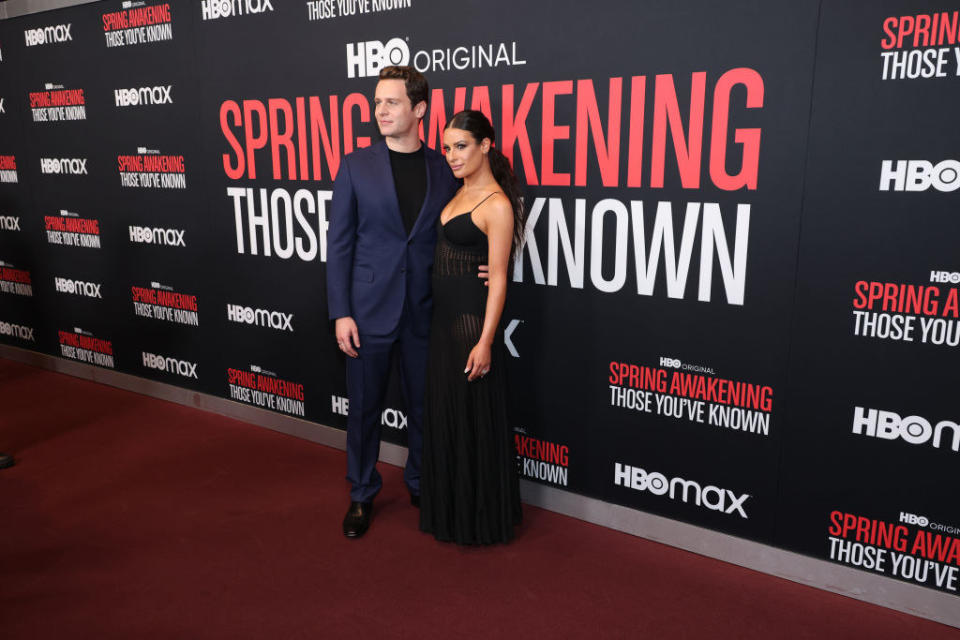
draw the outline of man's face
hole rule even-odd
[[[404,137],[416,129],[425,109],[425,103],[421,102],[414,108],[407,95],[404,81],[400,79],[385,79],[379,81],[376,88],[374,102],[375,117],[381,134],[386,137]]]

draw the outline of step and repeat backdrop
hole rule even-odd
[[[0,339],[7,344],[153,379],[342,429],[348,412],[343,363],[326,317],[326,236],[333,181],[344,155],[379,141],[370,102],[382,64],[411,64],[428,76],[432,94],[421,137],[435,149],[446,120],[465,106],[486,112],[527,191],[526,245],[515,266],[503,326],[508,347],[518,470],[527,479],[950,593],[960,590],[960,510],[954,497],[960,436],[957,396],[960,146],[955,120],[960,90],[960,5],[910,1],[672,2],[428,2],[424,0],[209,0],[173,2],[111,0],[0,22]],[[405,443],[406,409],[394,388],[382,417],[386,440]]]

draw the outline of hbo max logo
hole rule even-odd
[[[34,341],[34,328],[0,321],[0,335],[16,337],[25,340]]]
[[[115,106],[120,107],[146,105],[173,104],[173,100],[171,95],[172,85],[165,86],[143,87],[138,88],[120,89],[115,89]]]
[[[156,244],[166,246],[185,247],[185,230],[171,229],[155,227],[153,228],[129,225],[129,237],[131,242],[150,244]]]
[[[346,44],[348,78],[376,76],[382,67],[393,65],[409,65],[410,53],[408,45],[403,39],[395,37],[391,39],[385,44],[377,40],[350,44]]]
[[[40,158],[41,170],[42,174],[88,175],[87,158]]]
[[[206,21],[215,19],[224,18],[248,14],[255,14],[275,11],[270,0],[202,0],[201,5],[202,19]]]
[[[262,327],[267,327],[271,329],[293,331],[292,322],[293,314],[267,310],[260,308],[256,309],[234,304],[227,304],[227,310],[228,320],[232,322],[251,324]]]
[[[143,366],[149,368],[164,372],[172,373],[184,377],[197,379],[197,364],[187,361],[142,351],[142,360]]]
[[[102,298],[101,288],[103,284],[59,277],[55,277],[54,281],[56,292],[66,293],[94,298]]]
[[[71,31],[72,23],[50,26],[26,30],[24,32],[26,47],[35,46],[53,43],[59,43],[72,41],[72,36]]]

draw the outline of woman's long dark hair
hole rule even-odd
[[[523,197],[519,182],[513,171],[509,161],[497,147],[493,146],[495,142],[495,132],[489,120],[482,112],[475,110],[463,110],[454,115],[446,125],[445,129],[453,128],[468,131],[479,144],[485,138],[490,139],[491,145],[488,155],[491,170],[495,179],[509,200],[513,209],[514,219],[513,239],[511,249],[511,260],[513,260],[522,247],[525,229],[526,213],[523,206]]]

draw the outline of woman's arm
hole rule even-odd
[[[471,381],[489,372],[491,357],[491,348],[505,303],[510,254],[513,234],[514,215],[510,202],[503,194],[497,194],[477,212],[478,216],[477,226],[487,234],[489,275],[484,321],[480,339],[469,355],[465,372]]]

